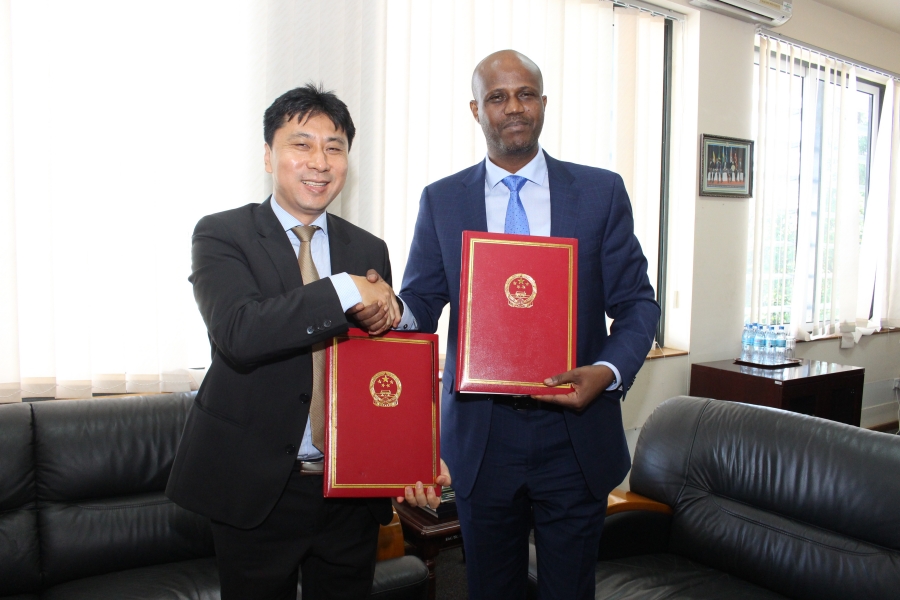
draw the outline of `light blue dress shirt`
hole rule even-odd
[[[351,277],[346,272],[331,274],[330,249],[328,238],[327,216],[324,212],[311,224],[321,228],[315,232],[311,241],[311,254],[320,279],[329,278],[334,286],[342,306],[342,310],[346,312],[351,307],[362,301],[361,295]],[[291,229],[303,224],[280,206],[273,196],[270,203],[272,209],[286,233],[294,250],[295,255],[299,257],[300,241]],[[310,423],[308,418],[297,457],[306,460],[316,460],[322,458],[323,454],[312,444]]]
[[[527,216],[531,235],[548,237],[552,234],[550,225],[551,217],[550,190],[547,165],[543,151],[539,148],[537,155],[526,165],[514,174],[528,179],[518,193]],[[485,203],[488,231],[492,233],[504,233],[506,216],[510,193],[502,179],[512,174],[496,165],[486,158]]]
[[[550,237],[551,233],[551,203],[548,170],[543,150],[539,147],[536,156],[515,174],[528,180],[520,190],[519,195],[527,216],[531,235]],[[493,163],[487,156],[485,162],[486,171],[485,180],[485,205],[488,231],[492,233],[504,233],[506,216],[510,193],[508,188],[502,183],[502,179],[512,174]],[[418,328],[417,322],[409,309],[404,304],[404,313],[397,330],[412,330]],[[613,390],[619,387],[622,378],[617,368],[611,362],[599,361],[593,364],[608,366],[616,377],[607,390]]]

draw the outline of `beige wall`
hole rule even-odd
[[[789,21],[774,31],[784,35],[881,68],[900,73],[900,34],[868,22],[811,0],[793,0],[793,16]]]
[[[665,399],[689,391],[690,364],[738,357],[743,320],[749,201],[699,197],[696,188],[696,161],[692,162],[692,172],[680,189],[673,192],[675,219],[692,212],[692,238],[686,239],[676,231],[674,244],[691,244],[690,248],[669,248],[690,259],[690,265],[670,265],[673,271],[683,270],[690,278],[669,289],[683,288],[678,296],[689,299],[690,316],[684,315],[684,304],[676,311],[669,311],[670,318],[689,319],[689,356],[652,360],[646,362],[623,406],[623,421],[632,444],[649,413]],[[752,139],[751,122],[755,25],[692,7],[684,0],[659,3],[688,15],[685,44],[686,82],[685,94],[692,98],[684,118],[690,124],[684,132],[682,151],[697,153],[699,134],[705,133]],[[900,72],[900,35],[808,0],[795,0],[792,20],[775,31],[882,68]],[[900,334],[885,334],[864,338],[854,349],[840,350],[838,339],[798,344],[798,356],[866,367],[863,426],[878,424],[897,419],[897,405],[892,379],[900,376]]]

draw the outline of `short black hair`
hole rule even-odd
[[[264,138],[267,145],[271,146],[276,132],[281,126],[290,121],[296,116],[300,122],[307,118],[322,114],[330,118],[336,129],[344,132],[347,137],[349,150],[355,135],[355,127],[346,104],[337,97],[333,91],[326,91],[321,83],[317,86],[311,82],[304,86],[296,88],[287,92],[275,100],[269,108],[264,112]]]

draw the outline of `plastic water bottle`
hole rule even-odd
[[[741,341],[741,361],[751,361],[753,337],[754,333],[751,324],[748,323],[744,325]]]
[[[754,338],[752,362],[759,364],[764,364],[766,347],[766,342],[765,325],[758,325],[755,332]]]
[[[775,353],[776,337],[777,337],[774,325],[770,325],[765,336],[766,341],[765,360],[764,364],[771,365],[775,364]]]
[[[749,348],[748,361],[753,362],[757,362],[756,338],[759,328],[759,323],[752,323],[749,330],[748,337]]]
[[[786,344],[786,334],[783,325],[778,327],[775,343],[775,362],[772,364],[784,364],[786,356],[785,354]]]

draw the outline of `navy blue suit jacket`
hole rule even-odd
[[[622,390],[604,393],[580,413],[566,410],[565,416],[572,444],[592,495],[601,500],[622,481],[631,464],[624,436],[620,405],[621,395],[631,386],[651,346],[660,311],[647,275],[647,263],[634,232],[632,209],[621,176],[609,171],[555,160],[545,153],[548,168],[551,202],[551,236],[578,238],[578,306],[577,365],[582,366],[604,360],[616,366],[622,376]],[[483,162],[425,187],[421,198],[416,227],[400,295],[417,320],[421,331],[434,332],[444,306],[449,302],[451,306],[447,352],[443,380],[441,453],[451,471],[455,491],[466,498],[473,488],[485,449],[491,420],[492,402],[488,396],[457,393],[454,384],[456,365],[462,231],[487,231],[484,189],[486,168]],[[615,321],[607,333],[605,314]]]

